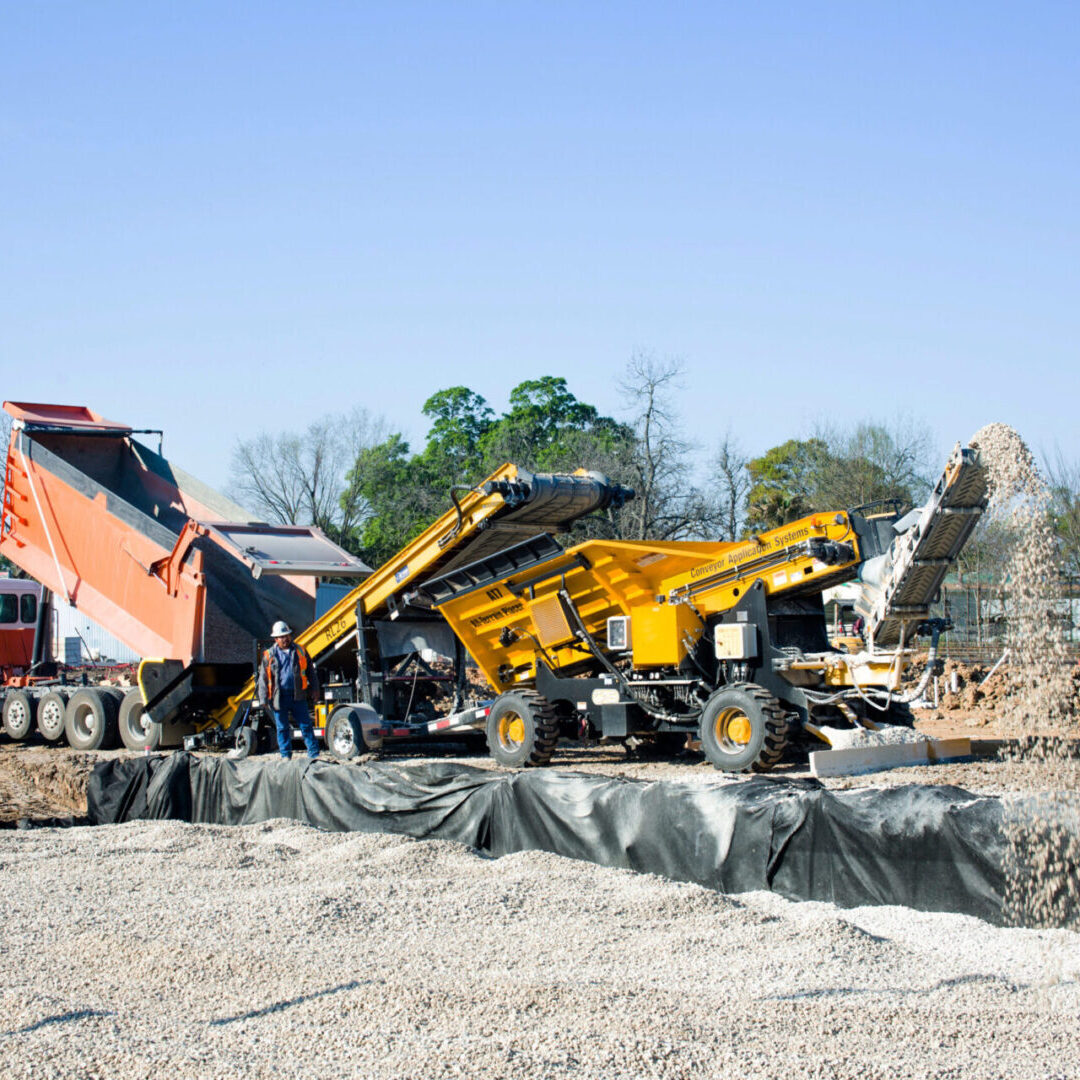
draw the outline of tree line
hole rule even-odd
[[[548,376],[522,381],[511,391],[506,408],[499,412],[476,390],[460,385],[437,390],[422,405],[429,427],[423,447],[414,450],[402,434],[365,410],[324,417],[301,432],[264,433],[236,444],[231,462],[230,495],[269,522],[316,524],[341,545],[377,567],[449,507],[451,487],[474,485],[507,460],[534,471],[596,470],[636,491],[635,500],[575,525],[576,538],[733,540],[810,514],[895,499],[903,510],[921,501],[940,466],[928,428],[911,420],[819,424],[807,438],[781,441],[756,458],[748,456],[731,432],[720,433],[713,445],[701,446],[686,436],[677,405],[684,370],[679,363],[640,353],[630,360],[618,384],[624,406],[620,417],[609,416],[572,394],[564,377]]]

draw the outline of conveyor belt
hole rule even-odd
[[[509,508],[491,519],[488,525],[455,550],[451,558],[440,564],[439,573],[445,573],[483,559],[539,534],[560,532],[580,518],[612,506],[620,506],[634,495],[632,491],[611,482],[600,473],[570,474],[534,474],[519,468],[516,480],[490,482],[484,485],[485,492],[502,494]]]
[[[958,445],[926,504],[912,512],[915,521],[894,540],[886,554],[865,564],[860,574],[863,590],[855,605],[856,611],[866,619],[868,637],[878,646],[896,645],[901,641],[904,623],[923,621],[929,616],[929,607],[936,599],[944,579],[972,533],[987,503],[987,476],[976,449]]]

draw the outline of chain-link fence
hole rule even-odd
[[[992,581],[961,582],[950,579],[943,588],[941,598],[934,611],[951,620],[952,627],[941,639],[941,649],[946,657],[971,661],[992,661],[997,659],[1006,647],[1010,603],[1008,585]],[[1080,655],[1080,580],[1062,580],[1053,591],[1057,595],[1047,599],[1046,618],[1059,624],[1063,637],[1074,655]]]

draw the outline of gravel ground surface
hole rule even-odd
[[[840,912],[828,905],[788,903],[770,894],[725,897],[698,887],[530,852],[492,860],[453,844],[378,835],[330,834],[279,821],[234,829],[166,823],[0,833],[0,897],[8,927],[2,941],[0,1075],[7,1077],[427,1077],[480,1076],[976,1078],[1072,1077],[1080,1073],[1080,937],[1074,934],[996,929],[971,918],[880,908]]]
[[[1041,790],[1044,779],[1037,770],[1018,762],[990,759],[898,768],[869,774],[822,778],[819,782],[827,788],[837,790],[867,787],[889,787],[908,784],[955,785],[980,794],[996,794]],[[751,774],[723,774],[713,769],[700,753],[686,752],[674,759],[650,756],[644,753],[630,754],[621,746],[580,746],[560,744],[552,763],[551,768],[635,779],[680,782],[698,782],[704,779],[742,783],[751,778]],[[456,762],[474,767],[500,771],[501,767],[485,755],[455,753],[451,747],[436,760]],[[407,764],[433,760],[430,746],[426,751],[401,749],[386,754],[385,760]],[[770,772],[768,776],[810,778],[810,772],[806,762],[786,762]]]

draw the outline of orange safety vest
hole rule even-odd
[[[310,683],[308,675],[309,657],[304,648],[298,644],[294,645],[297,657],[297,665],[300,678],[299,691],[304,694],[308,690]],[[267,693],[267,700],[271,702],[274,700],[273,669],[273,647],[264,651],[264,658]]]

